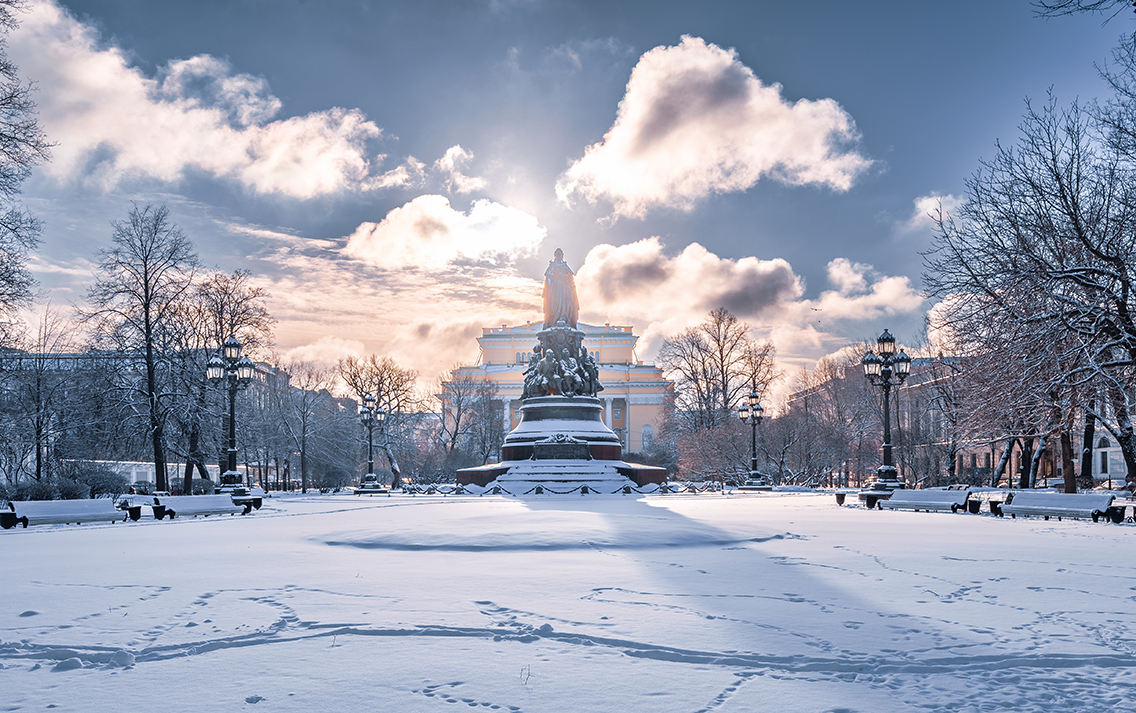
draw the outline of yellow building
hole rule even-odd
[[[639,338],[632,333],[632,327],[611,325],[595,326],[578,323],[577,328],[585,333],[583,344],[596,359],[603,390],[597,395],[604,407],[604,421],[621,439],[624,451],[637,452],[649,447],[663,415],[664,401],[672,386],[657,366],[636,360],[634,349]],[[531,322],[523,325],[483,328],[483,335],[478,338],[480,357],[476,365],[461,367],[453,372],[453,377],[486,378],[496,383],[501,400],[509,406],[504,416],[504,430],[510,432],[520,422],[525,370],[534,354],[538,333],[542,328],[542,322]]]

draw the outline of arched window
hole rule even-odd
[[[641,449],[646,450],[650,448],[653,442],[653,427],[649,424],[642,426],[641,433]]]
[[[1101,438],[1098,445],[1098,448],[1107,448],[1111,447],[1110,441],[1106,438]]]

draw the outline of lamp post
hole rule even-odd
[[[867,379],[874,385],[881,387],[883,395],[883,462],[877,471],[877,481],[885,484],[891,489],[902,487],[898,480],[897,472],[892,455],[890,411],[890,387],[901,385],[910,372],[911,358],[901,350],[897,353],[895,339],[886,328],[877,341],[877,354],[869,350],[861,360]]]
[[[381,421],[381,416],[377,416],[375,412],[375,397],[371,395],[364,396],[364,404],[360,412],[360,417],[362,425],[367,429],[368,439],[368,462],[366,475],[374,475],[373,449],[373,430],[377,419]]]
[[[759,402],[759,396],[754,390],[747,397],[748,405],[743,405],[739,410],[739,416],[743,422],[750,421],[751,427],[751,459],[749,477],[755,479],[757,471],[756,440],[756,436],[757,426],[763,415],[763,408]]]
[[[241,356],[241,344],[234,336],[230,336],[221,347],[221,354],[211,358],[206,369],[207,378],[215,385],[227,384],[229,400],[228,420],[227,424],[228,430],[227,470],[221,475],[220,482],[222,488],[240,486],[241,479],[236,467],[237,454],[235,428],[235,401],[237,392],[244,389],[251,383],[254,372],[254,365],[248,358]]]

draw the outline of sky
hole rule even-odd
[[[33,0],[7,46],[22,75],[36,82],[40,121],[56,148],[24,187],[24,202],[46,225],[32,267],[47,303],[80,304],[92,279],[96,254],[134,205],[163,205],[194,242],[205,267],[248,270],[268,293],[281,355],[331,363],[347,355],[383,354],[431,379],[458,363],[475,362],[481,328],[538,319],[542,272],[558,246],[576,271],[582,322],[632,325],[642,338],[637,356],[650,362],[664,338],[702,321],[710,310],[723,305],[774,344],[786,372],[890,327],[902,344],[919,344],[929,304],[921,292],[922,256],[934,234],[928,211],[964,199],[966,178],[1002,144],[1014,143],[1026,100],[1084,101],[1106,94],[1097,70],[1134,19],[1085,16],[1039,20],[1028,2],[574,2],[543,0],[422,0],[410,2],[267,0]]]

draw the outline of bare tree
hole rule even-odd
[[[99,273],[88,293],[89,308],[80,309],[80,315],[102,342],[129,357],[142,376],[134,380],[131,373],[120,374],[119,388],[125,393],[136,395],[142,400],[141,417],[152,447],[156,483],[160,490],[167,489],[165,432],[171,401],[176,395],[167,379],[170,356],[180,347],[179,336],[172,327],[181,304],[190,290],[197,260],[192,243],[170,218],[167,208],[135,205],[126,221],[113,222],[112,247],[99,251]]]
[[[1133,4],[1127,0],[1036,0],[1033,4],[1036,13],[1039,17],[1050,18],[1082,13],[1097,14],[1105,16],[1105,23],[1111,20]]]
[[[1039,395],[1030,401],[1039,404],[1069,400],[1045,386],[1080,387],[1096,383],[1108,397],[1112,420],[1099,422],[1116,435],[1130,473],[1136,473],[1136,439],[1131,418],[1133,370],[1136,365],[1136,306],[1132,301],[1136,284],[1136,184],[1124,153],[1101,137],[1100,124],[1075,103],[1062,111],[1052,99],[1041,111],[1028,108],[1017,147],[1002,147],[967,183],[967,199],[954,216],[941,215],[934,249],[925,255],[928,270],[924,277],[933,294],[944,298],[942,318],[955,343],[966,354],[994,353],[992,346],[1018,348],[1009,351],[1024,358],[1012,368],[1035,377],[1030,388]],[[1041,425],[1025,425],[1027,438],[1044,434],[1052,415],[1033,415]]]
[[[349,357],[338,362],[337,369],[338,376],[361,403],[366,396],[374,396],[377,406],[384,411],[385,416],[379,427],[379,446],[386,457],[392,472],[392,487],[397,487],[402,475],[395,447],[401,436],[411,425],[418,403],[415,393],[417,372],[401,368],[391,358],[371,355],[365,358]]]
[[[223,395],[205,381],[204,375],[208,359],[217,352],[228,337],[235,337],[241,342],[244,354],[254,357],[271,345],[273,321],[264,303],[268,293],[263,289],[250,285],[250,272],[241,269],[230,274],[217,270],[206,274],[194,284],[186,299],[180,302],[176,311],[177,328],[175,332],[182,342],[172,362],[172,372],[181,395],[173,412],[181,439],[173,442],[173,448],[185,461],[183,492],[190,493],[194,467],[203,479],[207,479],[205,439],[212,433],[223,471],[227,464],[227,455],[221,447],[225,425],[222,418],[217,412],[225,401]],[[208,429],[205,422],[211,413],[220,430]]]
[[[675,385],[672,419],[677,428],[670,429],[682,469],[698,477],[709,475],[718,478],[737,469],[748,470],[748,440],[738,427],[735,407],[752,391],[761,397],[779,376],[774,363],[775,350],[770,342],[760,343],[750,338],[750,327],[722,307],[710,312],[702,324],[665,340],[660,349],[658,362]]]
[[[287,380],[275,393],[282,418],[283,430],[300,456],[301,480],[301,491],[308,492],[311,456],[322,425],[319,416],[321,411],[326,409],[325,401],[332,399],[329,389],[334,383],[334,372],[306,361],[292,361],[278,365],[277,369]]]
[[[24,81],[19,77],[18,69],[6,55],[6,35],[19,25],[15,13],[27,10],[29,3],[24,0],[0,0],[0,342],[11,337],[9,326],[17,308],[31,299],[34,282],[27,267],[27,254],[38,245],[41,224],[16,201],[22,187],[33,167],[49,159],[51,146],[38,123],[33,95],[35,88],[33,83]]]

